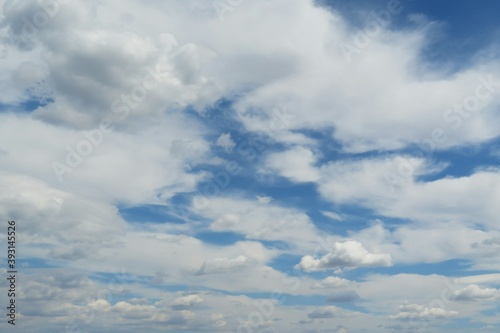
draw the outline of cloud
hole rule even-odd
[[[344,220],[344,218],[339,214],[334,212],[326,211],[321,211],[322,214],[327,217],[333,220],[340,221]]]
[[[174,300],[171,304],[172,308],[177,309],[183,309],[191,307],[197,304],[203,303],[205,301],[201,296],[194,294],[192,295],[188,295],[180,297]]]
[[[208,152],[208,144],[202,137],[198,125],[182,116],[173,115],[157,121],[156,125],[139,130],[133,134],[127,134],[114,131],[104,133],[97,130],[88,131],[72,130],[59,126],[51,125],[24,115],[13,115],[0,113],[2,128],[0,132],[0,141],[7,143],[5,149],[18,152],[2,157],[3,170],[36,178],[55,188],[114,204],[118,202],[131,205],[149,203],[164,204],[165,200],[179,191],[193,191],[204,175],[187,171],[184,166],[187,162],[195,165],[201,161]],[[198,142],[198,155],[188,154],[174,159],[164,145],[180,138],[191,139]],[[21,130],[27,131],[20,140],[7,140]],[[80,154],[82,146],[90,147],[88,153]],[[93,145],[88,139],[88,135],[98,139]],[[30,162],[31,157],[36,159],[36,164]]]
[[[233,271],[244,268],[250,264],[249,258],[243,256],[239,256],[235,258],[216,258],[205,261],[198,271],[195,273],[198,275],[227,273]]]
[[[215,231],[220,231],[229,230],[236,227],[240,221],[240,219],[238,215],[229,213],[223,216],[215,221],[211,224],[210,228]]]
[[[269,204],[273,199],[272,197],[264,196],[258,196],[257,194],[256,199],[257,197],[257,202],[258,202],[262,204]]]
[[[283,207],[277,204],[268,203],[264,205],[254,200],[241,199],[237,197],[232,198],[226,197],[211,197],[207,206],[196,211],[196,213],[213,220],[210,229],[214,231],[228,231],[243,234],[248,239],[276,241],[281,241],[289,244],[292,251],[297,252],[301,249],[309,249],[314,248],[317,244],[317,230],[309,217],[299,210],[293,208]]]
[[[392,319],[416,318],[421,320],[457,317],[486,321],[480,316],[498,297],[494,274],[458,278],[449,309],[421,306],[431,298],[439,296],[448,277],[441,275],[394,274],[417,266],[376,270],[394,264],[420,264],[455,259],[467,260],[471,269],[498,269],[499,168],[474,165],[467,175],[440,177],[461,170],[453,159],[441,162],[439,152],[455,147],[448,157],[465,146],[484,144],[497,137],[500,129],[498,113],[500,68],[495,51],[483,50],[466,65],[444,62],[432,67],[422,57],[433,45],[439,24],[410,15],[410,25],[388,24],[347,62],[339,44],[353,42],[359,32],[340,11],[311,0],[281,0],[223,1],[230,8],[221,17],[212,0],[177,1],[2,1],[0,36],[0,102],[0,220],[18,219],[25,262],[19,300],[23,302],[22,321],[25,331],[60,332],[75,324],[80,331],[94,331],[119,323],[123,332],[150,331],[233,331],[264,316],[257,329],[296,333],[306,331],[292,323],[314,324],[310,331],[346,333],[344,326],[332,326],[328,318],[341,318],[350,331],[382,332],[388,317],[402,298],[409,300]],[[200,208],[190,200],[226,160],[216,154],[235,152],[235,139],[243,136],[265,140],[267,151],[255,149],[255,161],[240,161],[243,171],[218,196],[207,196],[208,204]],[[176,209],[185,206],[190,216],[181,223],[155,223],[125,221],[120,214],[122,208],[161,205],[178,218]],[[302,297],[290,297],[290,305],[252,296],[279,291],[281,296],[300,295],[311,301],[351,302],[363,298],[363,314],[335,307],[302,304]],[[356,282],[324,274],[294,275],[293,264],[297,269],[311,272],[369,267]],[[327,234],[334,243],[317,257],[303,255],[320,248],[320,236]],[[76,165],[59,177],[53,165],[69,165],[71,159]],[[347,217],[362,220],[367,226],[334,223]],[[198,293],[166,292],[173,285],[183,290],[195,287]],[[293,187],[280,187],[271,180],[286,178]],[[274,304],[272,319],[266,317],[263,305]],[[116,269],[128,271],[116,281]],[[491,158],[498,158],[498,150],[490,149]],[[221,234],[230,239],[222,245]],[[107,121],[112,128],[102,130]]]
[[[326,302],[352,302],[360,298],[356,291],[352,290],[348,290],[350,291],[342,291],[331,294],[330,295],[326,300],[328,301]]]
[[[294,268],[309,272],[320,271],[329,269],[349,267],[364,267],[387,266],[391,266],[391,257],[387,254],[377,254],[369,253],[358,241],[347,241],[342,243],[338,242],[335,242],[330,252],[318,259],[311,256],[304,256],[299,263]]]
[[[453,299],[459,301],[472,301],[485,299],[490,300],[500,297],[500,290],[493,288],[485,288],[483,289],[477,285],[471,284],[462,289],[455,292]]]
[[[314,319],[325,318],[335,318],[336,316],[337,309],[334,307],[323,307],[313,311],[308,314],[308,318]]]
[[[267,159],[266,163],[265,170],[275,170],[284,177],[296,182],[310,182],[318,180],[319,176],[317,170],[313,167],[316,160],[316,158],[310,150],[299,146],[297,146],[292,149],[284,152],[270,154]]]
[[[320,282],[313,285],[312,288],[316,289],[329,288],[336,288],[350,286],[355,282],[335,276],[329,276]]]
[[[445,319],[455,317],[458,315],[458,311],[447,310],[440,308],[433,308],[424,306],[417,304],[407,304],[399,306],[399,313],[395,315],[390,316],[391,319],[406,320],[410,319],[415,320],[424,320]]]
[[[216,145],[223,148],[226,152],[230,152],[236,145],[234,141],[232,140],[231,135],[230,133],[222,133],[216,141]]]

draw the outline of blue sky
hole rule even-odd
[[[301,0],[209,1],[50,1],[2,1],[0,119],[0,188],[0,214],[3,220],[17,220],[20,280],[19,284],[17,328],[27,332],[284,332],[380,333],[497,331],[500,294],[500,230],[498,226],[500,187],[500,83],[498,3],[491,1],[380,1]],[[3,273],[7,273],[5,251],[0,255]],[[5,320],[0,328],[12,329]]]

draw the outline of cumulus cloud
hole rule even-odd
[[[210,199],[210,204],[201,209],[197,210],[197,213],[211,219],[216,220],[210,225],[210,229],[216,231],[229,231],[243,234],[248,239],[279,241],[285,242],[295,248],[291,250],[297,251],[300,249],[312,248],[316,246],[317,234],[317,230],[309,217],[301,211],[291,208],[281,206],[270,202],[264,205],[255,200],[251,200],[235,198],[218,198],[214,197]]]
[[[335,276],[329,276],[320,282],[313,285],[312,288],[318,289],[325,288],[332,288],[345,287],[350,286],[354,284],[354,282],[349,280],[345,279]]]
[[[484,299],[489,300],[497,299],[500,295],[500,290],[493,288],[482,288],[475,284],[471,284],[462,289],[455,292],[453,299],[460,301],[469,301],[480,300]]]
[[[282,152],[269,155],[266,164],[266,169],[276,170],[283,176],[297,182],[309,182],[318,180],[319,176],[318,172],[314,167],[314,165],[316,158],[311,150],[298,146],[288,151]]]
[[[190,307],[194,305],[199,304],[204,302],[204,300],[201,296],[194,294],[192,295],[188,295],[180,297],[174,300],[171,304],[172,307],[176,309],[181,309]]]
[[[216,145],[222,147],[226,152],[230,152],[235,146],[236,145],[234,141],[232,140],[231,135],[230,133],[224,133],[220,135],[216,141]]]
[[[410,319],[413,320],[426,320],[443,319],[455,317],[459,314],[457,311],[442,309],[444,308],[432,308],[417,304],[404,304],[399,307],[399,313],[395,315],[390,316],[391,319],[406,320]]]
[[[256,196],[257,202],[258,202],[262,204],[269,204],[273,199],[272,197],[264,196],[257,196],[259,195]]]
[[[314,319],[325,318],[335,318],[336,316],[337,308],[333,307],[323,307],[313,311],[308,314],[308,318]]]
[[[346,268],[364,267],[387,266],[391,266],[391,256],[387,254],[376,254],[368,252],[363,246],[362,244],[356,241],[348,241],[344,242],[335,242],[330,252],[317,259],[311,256],[304,256],[299,263],[294,268],[309,272],[320,271],[330,269],[341,268],[348,267]]]

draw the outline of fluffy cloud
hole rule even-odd
[[[329,269],[342,268],[386,266],[391,266],[391,257],[387,254],[374,254],[367,251],[362,244],[356,241],[347,241],[342,243],[338,242],[335,242],[330,252],[317,259],[311,256],[304,256],[299,263],[294,268],[309,272],[320,271]]]
[[[202,174],[190,173],[184,166],[187,162],[196,165],[208,150],[207,144],[203,139],[194,122],[190,122],[190,130],[182,130],[189,125],[187,119],[181,116],[171,116],[152,127],[142,130],[135,134],[127,134],[116,132],[104,133],[96,129],[91,132],[78,131],[47,124],[29,117],[0,114],[1,127],[0,136],[2,147],[7,153],[0,157],[2,161],[2,170],[22,174],[40,179],[52,187],[87,196],[113,204],[117,203],[134,204],[152,203],[161,204],[178,191],[193,191],[197,182],[203,178]],[[188,154],[181,156],[172,156],[165,145],[179,138],[188,139],[198,143],[198,155]],[[21,130],[25,131],[24,135],[17,140],[7,139],[18,135]],[[30,163],[33,158],[38,163]],[[95,139],[88,139],[89,134]]]
[[[335,318],[336,316],[336,314],[337,308],[333,307],[322,307],[324,308],[317,309],[312,312],[308,314],[308,317],[312,319],[327,318]]]
[[[204,300],[201,296],[194,294],[193,295],[189,295],[180,297],[174,300],[171,304],[172,307],[177,309],[186,308],[190,307],[194,305],[199,304],[204,302]]]
[[[406,304],[399,307],[399,313],[395,315],[390,316],[391,319],[406,320],[427,320],[442,319],[451,318],[457,316],[459,312],[436,307],[432,308],[428,307],[417,304]]]
[[[350,286],[354,284],[352,281],[335,276],[329,276],[320,282],[313,285],[312,288],[318,289],[325,288],[332,288],[345,287]]]
[[[274,170],[278,170],[281,174],[283,176],[297,182],[309,182],[318,180],[319,176],[317,171],[314,167],[314,163],[316,159],[313,153],[308,149],[301,147],[296,147],[291,150],[285,152],[272,154],[268,157],[266,164],[267,168]]]
[[[246,238],[260,240],[282,241],[292,246],[292,251],[314,248],[317,244],[318,234],[314,225],[308,216],[299,210],[286,208],[276,204],[268,203],[264,205],[256,201],[234,198],[220,198],[215,197],[207,199],[210,200],[205,207],[195,211],[205,217],[213,220],[209,228],[214,231],[230,231],[243,234]]]
[[[492,300],[500,297],[500,290],[493,288],[482,288],[477,285],[471,284],[462,289],[455,292],[453,299],[460,301],[471,301],[476,300],[487,299]]]
[[[43,182],[30,177],[0,172],[0,186],[10,190],[0,193],[0,217],[5,220],[20,220],[23,225],[23,236],[26,246],[23,250],[27,256],[38,256],[42,253],[56,259],[63,259],[76,260],[84,258],[101,258],[101,250],[116,245],[120,236],[124,234],[125,223],[118,214],[118,210],[113,206],[106,203],[52,188]]]
[[[216,142],[216,145],[221,147],[228,152],[230,152],[235,146],[236,145],[234,141],[232,140],[231,135],[230,133],[224,133],[220,135]]]

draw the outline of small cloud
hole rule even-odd
[[[218,219],[210,225],[210,229],[214,231],[221,231],[228,230],[235,226],[239,223],[240,219],[238,215],[230,213],[229,213]]]
[[[349,280],[334,276],[329,276],[320,282],[313,285],[310,287],[313,289],[334,288],[343,287],[349,286],[353,284],[353,282]]]
[[[496,327],[492,325],[489,325],[482,327],[481,330],[488,331],[492,331],[496,329]]]
[[[335,311],[336,313],[336,308],[334,307],[327,307],[329,306],[318,309],[317,309],[308,314],[308,318],[316,319],[321,318],[335,318],[336,316]]]
[[[249,265],[250,261],[248,257],[242,255],[235,258],[217,258],[205,261],[198,271],[197,270],[196,275],[216,274],[221,273],[226,273],[232,271],[238,270],[245,267]]]
[[[416,304],[404,304],[399,307],[399,314],[389,316],[390,319],[405,320],[422,320],[443,319],[450,318],[454,317],[458,315],[458,311],[448,311],[442,308],[431,308]]]
[[[392,263],[390,254],[379,254],[369,253],[358,241],[348,241],[344,242],[335,242],[330,252],[318,259],[315,258],[309,255],[305,256],[301,259],[300,263],[295,266],[295,269],[299,269],[308,272],[320,271],[345,267],[349,268],[362,267],[371,267],[382,266],[386,267],[391,266]]]
[[[226,152],[230,152],[235,146],[236,145],[234,141],[232,139],[230,133],[225,133],[220,135],[216,142],[216,145],[222,147]]]
[[[263,204],[269,204],[273,199],[271,197],[265,196],[258,196],[257,194],[256,199],[257,197],[257,202]]]
[[[462,289],[457,291],[453,297],[454,300],[461,301],[472,301],[480,299],[494,299],[500,297],[500,290],[493,288],[487,288],[481,289],[478,285],[472,284]]]
[[[321,211],[322,214],[327,217],[333,220],[340,221],[344,220],[342,219],[344,218],[340,215],[336,213],[328,211]]]
[[[204,299],[198,295],[194,294],[195,295],[189,295],[178,298],[171,303],[170,306],[175,309],[183,309],[188,308],[197,304],[204,302]]]
[[[497,158],[499,158],[500,160],[500,148],[496,147],[497,148],[493,148],[489,150],[489,152],[490,156]]]

